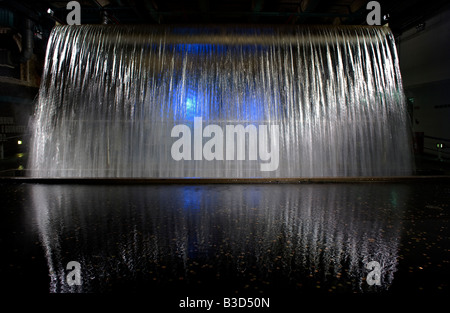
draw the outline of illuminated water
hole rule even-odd
[[[31,175],[35,177],[302,177],[347,176],[407,175],[412,173],[411,151],[405,102],[393,35],[387,27],[224,28],[220,27],[196,28],[84,25],[55,27],[48,44],[47,58],[34,121],[34,134],[30,163]],[[185,124],[194,132],[194,117],[201,117],[205,126],[215,124],[224,129],[226,125],[279,125],[279,134],[276,149],[279,154],[279,166],[273,171],[261,171],[261,164],[267,163],[259,154],[256,160],[249,160],[249,154],[262,142],[245,143],[246,153],[244,160],[206,160],[200,153],[201,160],[174,160],[170,149],[177,139],[170,136],[174,125]],[[273,134],[258,133],[263,143],[275,140]],[[205,144],[210,138],[202,138],[201,145]]]
[[[320,287],[322,292],[352,293],[381,292],[389,290],[397,270],[402,223],[406,202],[411,191],[407,186],[377,185],[225,185],[117,186],[35,185],[30,187],[30,205],[36,221],[36,228],[46,255],[50,278],[50,292],[111,292],[120,290],[129,293],[168,287],[172,292],[187,292],[201,289],[222,290],[224,295],[234,291],[273,292],[279,288],[310,292]],[[66,264],[72,260],[82,264],[83,283],[79,286],[69,286],[66,282],[67,273]],[[371,261],[379,262],[382,272],[380,286],[367,284],[366,279],[369,272],[364,266]]]

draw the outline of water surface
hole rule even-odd
[[[165,289],[176,295],[211,293],[221,296],[239,294],[274,295],[282,291],[297,294],[313,293],[328,294],[370,293],[391,294],[414,292],[448,292],[447,280],[449,256],[448,201],[450,186],[446,184],[363,183],[359,184],[213,185],[116,186],[108,185],[41,185],[37,184],[3,185],[2,192],[6,196],[8,207],[3,213],[5,223],[3,240],[7,255],[5,266],[13,285],[25,285],[28,280],[38,290],[54,293],[86,292],[112,293],[160,292]],[[66,280],[68,272],[66,266],[71,260],[81,263],[82,285],[69,287]],[[369,285],[366,280],[369,271],[365,266],[370,260],[381,264],[380,285]]]

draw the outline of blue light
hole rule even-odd
[[[184,210],[192,211],[197,212],[200,208],[198,199],[202,196],[202,191],[190,186],[186,187],[183,187],[182,191],[183,207]]]
[[[186,101],[186,110],[189,111],[193,110],[193,108],[195,108],[194,100],[192,98],[188,98]]]
[[[197,105],[198,107],[197,99],[196,95],[190,90],[189,89],[188,95],[185,102],[186,115],[186,119],[192,120],[194,117],[197,111]]]

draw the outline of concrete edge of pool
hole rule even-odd
[[[428,182],[450,182],[450,176],[446,175],[438,176],[384,176],[362,177],[326,177],[304,178],[42,178],[20,177],[0,177],[0,183],[21,183],[44,184],[109,184],[113,185],[134,184],[297,184],[320,183],[401,183]]]

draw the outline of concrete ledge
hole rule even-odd
[[[329,177],[307,178],[32,178],[26,177],[4,178],[0,178],[0,183],[19,183],[42,184],[82,184],[105,185],[125,185],[136,184],[147,185],[184,184],[188,185],[195,184],[309,184],[342,183],[404,183],[437,182],[446,182],[450,183],[450,176],[394,176],[392,177]]]

